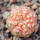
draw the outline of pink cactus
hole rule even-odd
[[[26,7],[19,6],[19,7],[14,8],[16,9],[12,9],[12,11],[8,14],[6,22],[7,23],[7,27],[11,32],[14,36],[23,37],[28,37],[34,32],[36,31],[34,30],[39,29],[38,28],[37,24],[38,26],[37,21],[37,19],[34,11],[29,8],[30,7]],[[37,27],[36,29],[35,29],[36,25]]]

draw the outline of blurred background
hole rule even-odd
[[[24,40],[40,40],[40,0],[0,0],[0,40],[21,40],[19,39]],[[39,28],[37,32],[38,33],[34,33],[28,38],[24,38],[14,39],[14,36],[10,33],[12,32],[8,32],[10,31],[5,27],[6,25],[6,15],[10,10],[11,12],[11,6],[14,5],[24,5],[29,7],[34,10],[37,16],[37,21],[38,19],[37,23],[39,24]]]

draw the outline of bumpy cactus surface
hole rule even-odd
[[[8,13],[6,21],[6,26],[9,30],[14,36],[23,37],[28,37],[34,32],[38,30],[37,18],[35,12],[28,7],[22,6],[24,7],[20,6],[17,6],[14,8]]]

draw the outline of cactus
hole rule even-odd
[[[16,6],[16,8],[12,8],[12,10],[8,13],[6,21],[7,26],[6,24],[6,26],[13,35],[19,37],[29,37],[33,32],[37,32],[38,28],[37,19],[36,15],[34,11],[28,7],[24,6]]]

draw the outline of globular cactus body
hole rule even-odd
[[[39,29],[38,28],[37,20],[35,12],[28,7],[22,6],[24,7],[20,6],[17,6],[17,7],[11,10],[9,14],[8,12],[8,14],[6,22],[7,26],[6,24],[7,27],[11,32],[14,36],[23,37],[28,37],[34,32]]]

